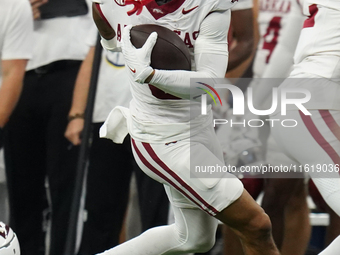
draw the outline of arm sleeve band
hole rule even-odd
[[[121,48],[119,47],[117,47],[117,41],[116,36],[112,38],[113,39],[108,40],[102,37],[101,36],[101,41],[100,41],[103,48],[109,51],[110,51],[114,52],[121,51]]]

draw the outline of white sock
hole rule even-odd
[[[173,207],[175,218],[175,223],[171,225],[152,228],[145,232],[139,236],[100,254],[101,255],[147,255],[180,254],[194,252],[205,252],[212,248],[215,241],[215,237],[218,221],[201,210],[197,208],[193,209],[181,208]]]

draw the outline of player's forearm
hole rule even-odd
[[[149,84],[151,84],[164,91],[173,95],[181,98],[188,99],[193,98],[205,92],[203,90],[197,89],[192,88],[190,83],[191,79],[221,78],[225,78],[224,77],[226,71],[227,61],[227,55],[200,54],[196,57],[197,61],[197,71],[178,71],[156,70]],[[197,84],[197,88],[201,86]]]
[[[237,10],[231,12],[231,23],[233,30],[233,37],[237,43],[235,47],[230,50],[229,56],[228,67],[228,71],[229,71],[237,67],[249,57],[255,49],[254,45],[253,18],[253,12],[252,8],[247,8],[249,9]]]
[[[100,8],[100,4],[98,3],[93,3],[92,6],[92,11],[93,19],[96,25],[101,36],[107,40],[109,40],[115,37],[116,34],[114,30],[103,15],[102,14]]]
[[[250,40],[239,42],[237,42],[237,45],[230,51],[229,56],[227,72],[228,71],[232,70],[237,67],[250,57],[253,51],[254,47],[254,41],[252,37]]]
[[[79,70],[74,89],[73,96],[72,104],[71,108],[69,112],[69,116],[74,116],[77,114],[82,114],[85,112],[90,83],[91,76],[92,66],[94,55],[94,47],[91,47],[88,53]]]
[[[0,89],[0,128],[4,127],[7,122],[19,99],[22,89],[23,83],[23,79],[27,62],[27,60],[15,60],[11,61],[3,61],[3,66],[2,83]]]
[[[270,59],[270,61],[263,75],[263,78],[286,78],[289,74],[293,65],[294,55],[295,51],[303,24],[304,18],[300,12],[300,10],[294,10],[290,15],[287,23],[284,28],[281,32],[281,38],[278,44],[275,48]]]
[[[224,78],[226,73],[228,60],[227,37],[227,32],[229,28],[230,16],[230,11],[226,12],[214,12],[207,16],[202,23],[200,29],[200,33],[196,40],[194,49],[195,53],[195,57],[196,71],[170,71],[156,70],[150,82],[153,85],[166,92],[181,98],[188,99],[202,94],[204,90],[196,89],[191,89],[190,80],[194,78],[198,79],[213,78]]]

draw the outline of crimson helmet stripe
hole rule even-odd
[[[200,202],[207,208],[210,210],[215,214],[219,213],[219,211],[209,204],[194,190],[185,182],[173,171],[158,157],[152,148],[150,144],[146,143],[142,143],[144,147],[155,162],[169,174],[187,190]]]
[[[174,187],[184,195],[190,200],[203,210],[204,210],[210,215],[215,216],[216,214],[217,213],[212,213],[201,205],[188,194],[187,194],[185,190],[184,190],[171,180],[153,166],[142,154],[138,148],[134,140],[134,139],[131,138],[131,139],[134,149],[142,163],[147,167],[154,173],[166,181],[171,185]]]

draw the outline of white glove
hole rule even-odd
[[[122,52],[124,56],[126,65],[129,69],[133,77],[135,82],[142,83],[148,78],[153,71],[153,69],[150,65],[151,61],[151,53],[154,46],[157,40],[157,36],[158,36],[156,32],[151,33],[144,45],[141,49],[136,49],[132,44],[130,40],[130,31],[133,26],[129,25],[124,28],[122,36],[121,46],[122,48]]]

